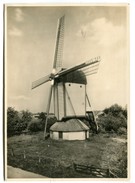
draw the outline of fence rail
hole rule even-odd
[[[99,178],[116,178],[118,177],[114,174],[108,169],[98,168],[91,165],[90,167],[90,165],[86,165],[78,164],[74,163],[74,169],[78,172],[86,173],[87,174],[91,175],[96,178],[96,177]]]

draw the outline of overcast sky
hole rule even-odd
[[[93,109],[99,110],[109,106],[115,103],[122,105],[124,107],[128,102],[128,50],[127,27],[128,29],[127,20],[127,8],[125,7],[94,6],[80,7],[40,7],[7,7],[7,31],[6,67],[7,97],[7,106],[11,106],[18,110],[27,109],[33,112],[37,112],[46,111],[46,107],[50,83],[47,83],[31,91],[31,85],[32,81],[36,80],[46,75],[52,71],[57,21],[59,17],[65,15],[65,32],[63,56],[63,67],[69,67],[88,60],[94,57],[100,56],[101,60],[98,73],[87,78],[88,82],[87,88],[87,92],[90,98]],[[83,32],[85,36],[81,33]]]

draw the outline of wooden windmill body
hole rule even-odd
[[[88,127],[79,120],[83,117],[86,118],[87,113],[86,108],[86,104],[88,103],[90,105],[86,89],[87,81],[86,76],[89,75],[96,74],[99,63],[99,57],[89,60],[88,61],[78,65],[65,69],[62,68],[62,56],[64,36],[64,21],[65,17],[63,15],[58,21],[57,33],[56,38],[56,44],[55,49],[53,69],[52,73],[40,79],[33,82],[32,85],[32,89],[33,89],[49,81],[51,81],[51,86],[49,95],[48,100],[47,111],[46,123],[45,121],[44,138],[46,135],[46,130],[48,118],[51,102],[53,96],[54,113],[57,118],[57,120],[62,122],[60,122],[56,124],[54,124],[54,126],[50,128],[51,133],[56,130],[56,131],[62,133],[60,132],[65,131],[66,134],[68,129],[70,129],[70,135],[72,131],[73,138],[70,138],[70,137],[66,135],[64,136],[70,140],[74,140],[74,136],[76,136],[73,132],[77,132],[75,131],[81,132],[81,128],[85,133],[85,135],[81,138],[85,139],[88,138]],[[59,135],[57,135],[58,136],[54,139],[59,139]],[[54,136],[52,134],[52,138],[56,136],[56,133]],[[94,120],[93,123],[95,123]],[[63,122],[64,119],[64,124]],[[74,127],[72,126],[75,125]],[[72,128],[77,128],[75,129]]]
[[[81,71],[73,71],[75,72],[71,73],[68,74],[64,77],[54,83],[54,113],[58,120],[62,120],[62,118],[70,117],[75,116],[84,116],[86,111],[86,103],[85,99],[86,89],[86,78],[83,72]]]

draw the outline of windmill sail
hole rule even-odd
[[[50,74],[37,80],[33,82],[32,83],[32,89],[33,89],[49,81],[50,79]]]
[[[57,70],[61,68],[62,64],[63,47],[64,39],[64,22],[65,16],[62,16],[58,21],[58,27],[56,39],[56,44],[55,51],[54,60],[53,69],[56,69]]]
[[[89,60],[88,61],[78,65],[72,67],[65,70],[61,71],[57,74],[56,75],[55,77],[59,77],[67,74],[75,71],[83,68],[91,65],[97,64],[100,60],[100,58],[97,58]]]
[[[58,21],[58,25],[56,39],[55,52],[54,57],[53,70],[54,74],[56,71],[56,73],[60,71],[62,66],[63,47],[64,41],[64,22],[65,16],[62,16]],[[55,83],[54,88],[54,105],[55,115],[56,115],[58,120],[61,119],[61,118],[64,114],[63,110],[60,110],[63,105],[64,101],[63,90],[63,85],[60,84],[62,83]]]

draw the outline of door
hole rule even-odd
[[[85,139],[87,139],[87,131],[85,131]]]
[[[59,132],[59,139],[62,139],[63,137],[63,132]]]

